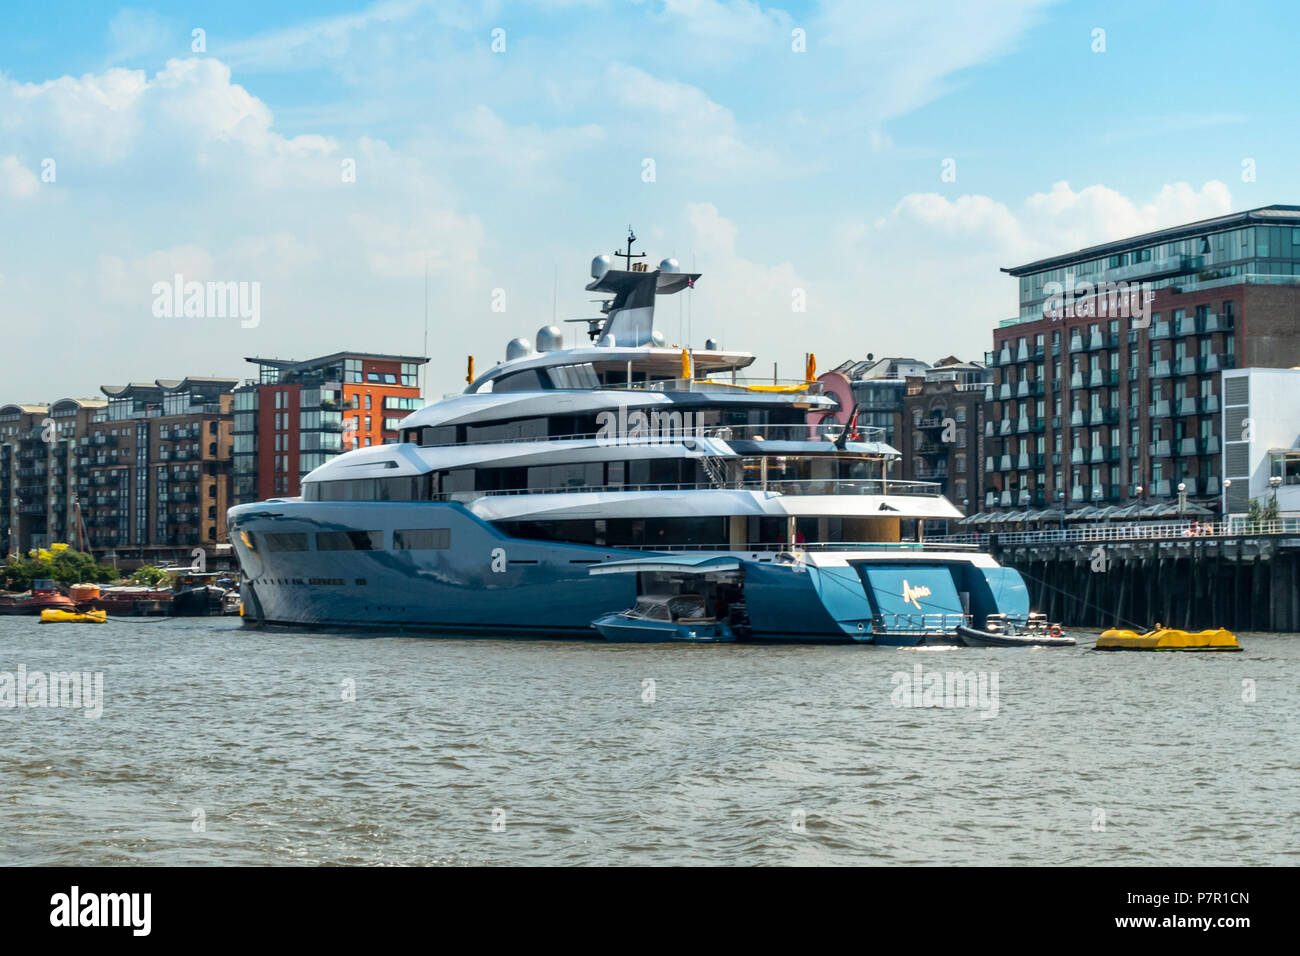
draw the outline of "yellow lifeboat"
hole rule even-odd
[[[104,623],[107,618],[107,612],[103,610],[91,610],[84,612],[79,612],[54,609],[46,609],[41,612],[40,619],[42,623],[72,622],[95,623]]]
[[[1195,632],[1166,628],[1157,625],[1155,629],[1143,633],[1122,629],[1110,629],[1102,633],[1096,644],[1097,650],[1208,651],[1239,651],[1243,649],[1233,633],[1225,629],[1206,630]]]

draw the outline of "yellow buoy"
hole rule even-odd
[[[1242,651],[1234,633],[1222,628],[1195,632],[1166,628],[1157,625],[1155,629],[1142,633],[1124,629],[1110,629],[1102,633],[1095,646],[1099,650],[1211,651]]]
[[[84,612],[77,612],[55,609],[44,609],[40,615],[40,621],[44,623],[67,622],[102,623],[106,621],[107,615],[105,610],[92,610]]]

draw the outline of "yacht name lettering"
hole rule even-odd
[[[917,600],[920,597],[929,597],[932,593],[928,587],[923,585],[909,586],[908,580],[904,579],[902,585],[902,595],[905,602],[913,604],[918,610],[922,608]]]
[[[638,410],[629,411],[626,406],[620,406],[617,412],[606,410],[597,414],[597,443],[603,445],[619,445],[633,443],[671,443],[690,437],[700,437],[706,426],[692,412],[670,411],[652,411],[648,413]]]

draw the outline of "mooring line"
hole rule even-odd
[[[1045,587],[1065,595],[1073,597],[1086,607],[1090,607],[1099,611],[1104,615],[1114,614],[1114,618],[1119,622],[1128,624],[1142,632],[1150,630],[1150,625],[1141,624],[1111,611],[1104,607],[1085,600],[1064,589],[1059,588],[1040,578],[1028,572],[1017,569],[1021,575],[1037,582]]]

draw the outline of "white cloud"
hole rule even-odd
[[[906,195],[878,228],[889,230],[911,222],[926,227],[934,235],[979,241],[986,251],[1013,258],[1055,254],[1227,213],[1231,210],[1231,195],[1225,184],[1213,179],[1197,189],[1184,182],[1164,185],[1153,198],[1142,203],[1098,183],[1075,192],[1066,181],[1057,182],[1047,191],[1028,196],[1018,214],[988,196],[966,195],[953,199],[931,193]]]
[[[1012,206],[981,195],[965,195],[951,199],[931,192],[905,195],[889,214],[871,223],[844,221],[833,233],[842,252],[818,297],[832,300],[821,332],[864,344],[861,350],[934,360],[936,350],[976,359],[990,346],[990,332],[997,322],[1017,314],[1017,285],[999,271],[1005,267],[1228,212],[1232,199],[1224,183],[1209,180],[1198,189],[1186,183],[1165,184],[1149,199],[1137,200],[1098,184],[1075,190],[1063,181]]]
[[[743,174],[770,177],[789,176],[794,165],[784,161],[773,151],[746,141],[732,112],[710,98],[699,88],[682,82],[660,79],[636,67],[614,63],[607,71],[608,91],[614,97],[616,106],[636,116],[636,121],[628,130],[632,148],[642,149],[645,155],[656,160],[657,177],[697,178]],[[673,162],[686,164],[687,170],[673,169]]]
[[[46,151],[56,159],[75,154],[82,162],[97,163],[116,162],[130,153],[139,130],[137,107],[148,86],[144,71],[113,68],[99,74],[87,74],[78,79],[68,76],[38,84],[13,82],[0,73],[0,123],[15,140]]]
[[[698,346],[708,337],[718,338],[724,346],[758,352],[765,361],[801,361],[803,347],[790,348],[789,336],[792,327],[806,317],[793,311],[795,289],[808,290],[808,284],[788,261],[769,265],[748,259],[736,248],[740,230],[734,222],[723,216],[713,203],[688,203],[684,211],[690,234],[695,270],[704,274],[694,290],[678,294],[692,296],[693,340]],[[676,341],[678,333],[678,309],[667,303],[660,305],[659,326],[670,341]],[[692,268],[691,258],[680,258],[683,268]]]
[[[0,158],[0,195],[6,195],[14,199],[21,199],[34,195],[40,188],[39,178],[21,163],[16,156],[11,155]]]
[[[664,0],[661,19],[679,26],[686,33],[707,43],[714,58],[730,56],[737,48],[788,43],[792,19],[785,11],[773,8],[763,9],[761,4],[747,0]]]
[[[173,41],[174,31],[163,18],[152,12],[129,8],[123,8],[109,21],[107,41],[109,49],[109,63],[117,63],[138,58],[165,48]]]

